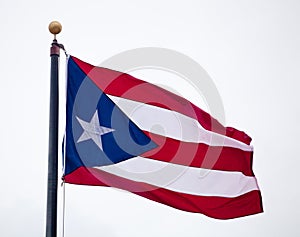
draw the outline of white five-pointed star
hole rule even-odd
[[[113,131],[115,131],[115,129],[105,127],[100,125],[100,124],[98,116],[98,111],[96,110],[90,122],[83,121],[83,120],[76,116],[76,118],[80,124],[84,131],[77,141],[77,143],[87,140],[92,139],[97,146],[102,150],[103,150],[102,141],[101,136],[107,133],[109,133]]]

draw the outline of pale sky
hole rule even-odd
[[[219,236],[242,237],[265,236],[300,236],[299,222],[300,210],[300,201],[299,177],[300,157],[298,153],[300,130],[300,108],[299,104],[300,74],[300,31],[300,2],[296,0],[237,0],[223,1],[219,0],[151,1],[44,1],[30,0],[26,1],[0,0],[1,57],[1,76],[0,99],[1,116],[0,183],[1,187],[0,204],[0,236],[45,236],[46,209],[49,96],[50,65],[49,48],[53,38],[48,29],[48,25],[53,19],[62,22],[63,30],[58,36],[59,42],[64,44],[70,54],[96,65],[121,52],[142,47],[162,47],[178,51],[197,61],[211,77],[220,93],[225,110],[226,124],[245,131],[253,138],[254,152],[253,169],[262,192],[265,213],[227,221],[214,220],[203,215],[184,212],[150,201],[126,192],[110,188],[66,185],[65,236],[111,236],[115,237],[154,236]],[[61,53],[60,68],[61,110],[60,125],[60,144],[62,140],[64,125],[65,55]],[[62,190],[59,186],[59,237],[62,229]],[[166,72],[155,72],[143,79],[151,81],[151,75],[162,76]],[[181,89],[182,95],[191,96],[189,89]],[[195,97],[190,99],[201,105],[200,99]]]

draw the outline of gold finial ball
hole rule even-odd
[[[50,32],[55,35],[60,33],[62,29],[62,25],[57,21],[53,21],[49,24],[49,28],[48,26]]]

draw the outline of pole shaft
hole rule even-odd
[[[48,159],[48,178],[47,201],[47,205],[46,228],[46,237],[57,237],[57,198],[58,176],[58,108],[59,98],[58,94],[59,62],[59,47],[55,44],[57,40],[54,40],[50,49],[51,64],[50,89],[50,103],[49,126],[49,136]]]

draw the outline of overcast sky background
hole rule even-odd
[[[46,207],[50,61],[49,49],[53,37],[48,31],[48,24],[53,20],[59,20],[63,26],[63,31],[58,37],[59,42],[64,44],[70,54],[96,65],[116,54],[131,49],[148,46],[169,48],[185,54],[197,61],[210,75],[217,87],[222,98],[226,114],[226,124],[245,131],[252,137],[255,151],[253,168],[261,188],[265,213],[227,221],[215,220],[200,214],[192,214],[174,209],[125,192],[108,188],[66,185],[66,205],[65,236],[111,236],[115,237],[152,236],[241,236],[245,237],[262,236],[300,236],[299,224],[300,208],[299,170],[300,114],[299,98],[300,80],[300,0],[235,0],[223,1],[219,0],[151,1],[33,1],[0,0],[0,18],[1,40],[0,49],[1,71],[0,101],[1,115],[0,183],[1,187],[0,204],[0,236],[43,236],[45,231]],[[65,56],[61,53],[61,98],[64,96]],[[60,130],[60,143],[63,135],[63,115],[62,111]],[[182,94],[189,95],[189,91],[181,90]],[[59,232],[62,221],[59,217]]]

